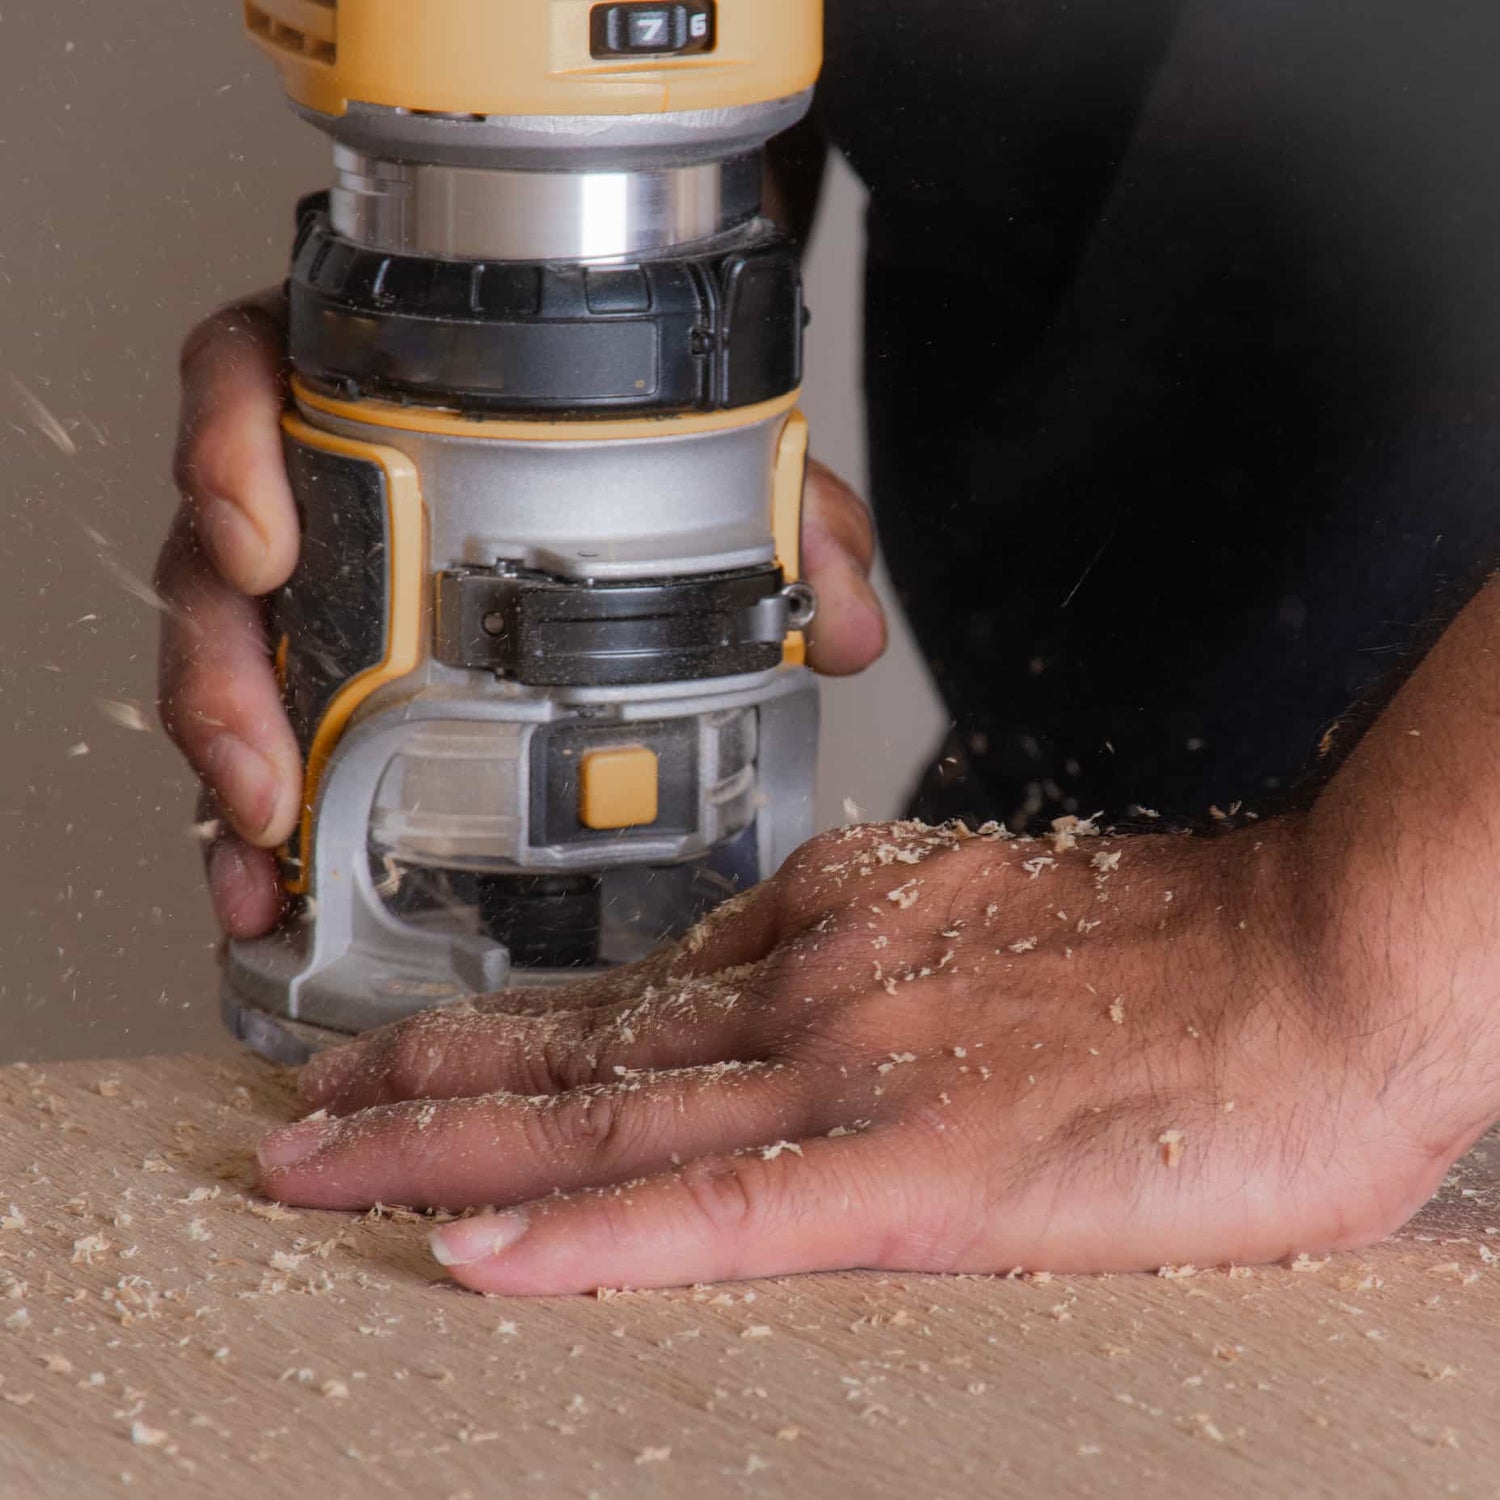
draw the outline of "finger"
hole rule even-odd
[[[301,794],[300,753],[282,705],[258,603],[238,593],[211,569],[185,515],[180,512],[157,569],[158,589],[173,607],[164,615],[159,670],[159,702],[163,726],[216,797],[227,819],[247,842],[261,848],[275,847],[291,834],[299,814]]]
[[[183,393],[175,469],[176,481],[190,509],[207,556],[224,579],[247,595],[263,595],[286,581],[295,566],[298,548],[298,522],[283,455],[280,421],[286,393],[285,310],[281,293],[266,293],[215,313],[190,334],[180,355]]]
[[[480,1292],[506,1295],[562,1295],[611,1286],[649,1288],[886,1265],[919,1270],[934,1254],[915,1230],[922,1217],[922,1177],[910,1168],[898,1172],[880,1136],[837,1140],[819,1139],[741,1155],[696,1160],[672,1173],[621,1191],[585,1192],[445,1225],[431,1236],[434,1255],[461,1284]]]
[[[259,1149],[262,1188],[273,1198],[312,1207],[353,1210],[378,1202],[453,1209],[524,1201],[549,1192],[609,1183],[657,1171],[684,1157],[732,1149],[747,1141],[774,1142],[796,1127],[795,1085],[789,1069],[749,1066],[663,1074],[536,1099],[513,1095],[385,1106],[342,1120],[305,1121],[267,1136]]]
[[[739,1059],[753,1061],[758,1052],[752,1033],[757,1008],[747,996],[747,985],[719,976],[673,981],[622,1004],[534,1016],[452,1009],[423,1012],[314,1058],[303,1070],[299,1087],[309,1105],[344,1114],[399,1100],[464,1098],[499,1091],[528,1096],[556,1094],[644,1070],[674,1069]]]
[[[265,935],[277,926],[284,912],[285,901],[274,856],[267,851],[255,848],[233,834],[225,834],[210,847],[206,860],[209,889],[216,917],[222,930],[232,939],[251,939]]]
[[[774,878],[742,893],[717,907],[681,939],[642,961],[549,990],[513,989],[478,1001],[478,1009],[513,1014],[581,1010],[627,1003],[674,981],[740,969],[767,956],[781,938],[782,892]]]
[[[817,592],[820,610],[809,631],[809,662],[818,672],[832,676],[850,675],[865,669],[883,654],[888,640],[884,611],[869,579],[875,556],[875,531],[867,508],[854,491],[827,468],[814,462],[809,465],[803,524],[803,569],[807,580]]]

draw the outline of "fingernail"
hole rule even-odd
[[[467,1266],[500,1254],[514,1246],[527,1232],[531,1223],[525,1214],[516,1211],[457,1221],[434,1231],[430,1237],[432,1255],[444,1267]]]
[[[266,834],[276,816],[278,791],[276,770],[268,759],[235,735],[225,734],[212,741],[205,754],[205,770],[226,809],[232,812],[249,838],[261,838]]]
[[[197,513],[197,530],[218,565],[237,575],[257,571],[263,564],[269,551],[266,539],[241,508],[230,501],[218,496],[210,496],[200,506]]]
[[[338,1123],[328,1121],[304,1121],[271,1133],[262,1139],[257,1148],[257,1158],[263,1170],[284,1170],[298,1164],[331,1142],[338,1133]]]

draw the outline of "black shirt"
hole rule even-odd
[[[828,0],[828,61],[819,107],[825,129],[870,188],[866,366],[873,495],[888,562],[956,725],[915,810],[1039,824],[1066,811],[1125,819],[1138,804],[1187,820],[1238,802],[1268,812],[1315,766],[1326,730],[1410,662],[1434,622],[1450,617],[1500,555],[1500,124],[1500,3],[1484,0]]]

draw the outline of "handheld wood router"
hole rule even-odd
[[[806,112],[821,61],[821,0],[247,0],[248,32],[275,61],[296,109],[333,140],[334,188],[302,202],[288,292],[294,409],[285,419],[286,456],[303,524],[298,571],[270,605],[278,668],[307,764],[303,821],[283,859],[292,915],[275,936],[230,946],[223,994],[230,1026],[259,1050],[295,1062],[322,1033],[362,1031],[417,1009],[637,959],[776,867],[810,832],[818,698],[802,656],[816,601],[798,573],[807,427],[797,408],[805,315],[796,247],[760,214],[762,147]]]

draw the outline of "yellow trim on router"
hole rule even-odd
[[[283,430],[297,442],[314,449],[379,465],[385,474],[388,512],[387,593],[389,604],[385,655],[381,662],[351,679],[338,693],[315,730],[306,761],[301,826],[301,867],[284,883],[290,894],[304,894],[310,889],[316,799],[330,759],[354,714],[379,688],[413,672],[421,661],[425,538],[425,511],[418,471],[410,459],[395,449],[349,439],[314,428],[291,412],[283,417]]]
[[[591,12],[598,0],[244,0],[245,27],[253,41],[274,60],[294,101],[328,116],[342,116],[353,101],[412,110],[500,115],[608,115],[721,109],[774,101],[811,89],[822,67],[823,0],[717,0],[717,40],[713,52],[678,57],[595,59],[591,54]]]
[[[794,409],[787,418],[779,443],[773,482],[772,525],[779,560],[786,583],[798,581],[802,578],[801,548],[806,471],[809,448],[809,430],[807,420],[800,410]],[[784,650],[784,663],[799,667],[806,663],[807,647],[805,632],[795,631],[788,636]]]
[[[711,413],[578,421],[469,418],[448,409],[416,407],[375,400],[348,402],[316,393],[294,376],[291,389],[298,403],[325,415],[367,425],[441,436],[510,441],[565,442],[609,442],[696,435],[736,429],[768,421],[795,409],[801,390],[756,405]]]

